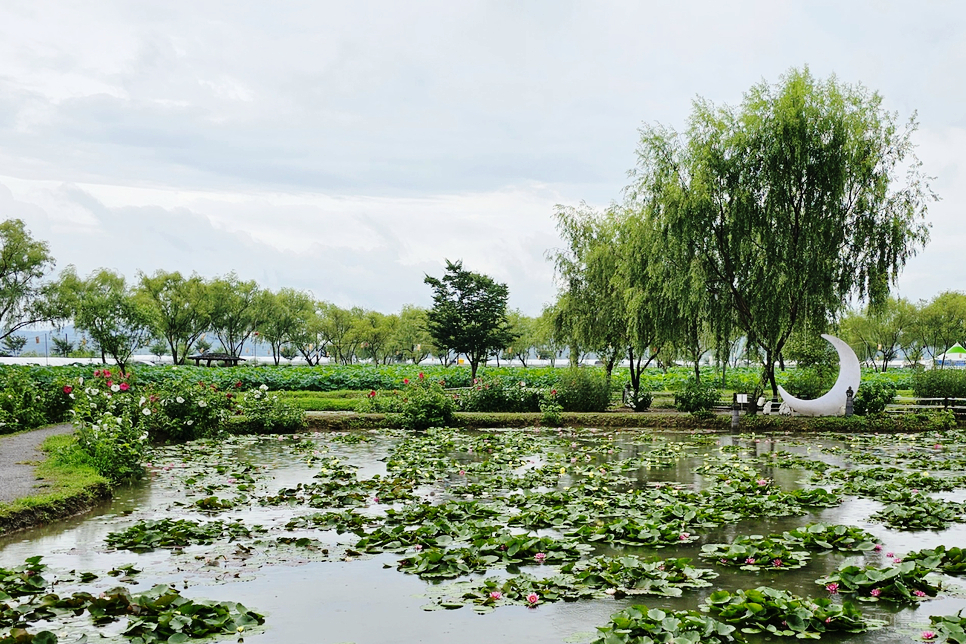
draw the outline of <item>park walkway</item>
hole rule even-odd
[[[74,428],[69,424],[60,424],[52,426],[8,436],[0,436],[0,502],[8,502],[40,492],[36,486],[38,482],[35,475],[33,463],[44,459],[44,454],[39,448],[46,438],[53,435],[70,433]]]

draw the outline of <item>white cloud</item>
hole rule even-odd
[[[23,216],[39,238],[49,239],[59,260],[91,268],[106,263],[126,271],[174,268],[214,275],[235,268],[272,286],[296,285],[333,300],[388,310],[428,299],[422,273],[438,271],[446,257],[509,282],[513,304],[533,313],[554,293],[544,251],[557,243],[552,223],[553,204],[619,200],[641,122],[661,122],[683,129],[694,96],[735,104],[750,85],[801,65],[879,90],[902,118],[919,109],[921,157],[944,200],[933,207],[933,244],[911,262],[900,283],[905,296],[926,298],[943,288],[966,288],[956,262],[964,240],[959,231],[963,87],[966,47],[959,27],[966,9],[952,0],[921,3],[873,0],[833,3],[738,0],[734,2],[442,2],[290,3],[158,1],[75,3],[59,0],[0,5],[0,184],[3,216]]]

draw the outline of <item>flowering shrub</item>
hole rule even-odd
[[[421,371],[417,378],[405,383],[405,387],[401,392],[402,406],[399,416],[400,423],[405,429],[424,430],[433,427],[444,427],[451,424],[455,405],[452,395],[445,391],[441,382],[426,379]]]
[[[69,395],[73,379],[56,378],[53,383],[40,383],[31,378],[27,370],[20,368],[5,368],[0,371],[0,434],[8,433],[37,427],[62,421],[66,418],[72,403]]]
[[[130,375],[106,370],[95,370],[91,378],[78,377],[76,386],[68,385],[63,389],[73,401],[72,421],[77,431],[77,446],[91,459],[91,463],[99,473],[115,483],[125,480],[140,478],[143,474],[141,462],[147,441],[147,433],[139,426],[138,407],[129,379]]]
[[[235,409],[237,400],[234,393],[221,391],[216,386],[198,382],[194,383],[175,381],[145,388],[139,399],[139,421],[148,432],[151,440],[190,440],[215,435]]]
[[[510,382],[500,378],[479,378],[474,381],[473,386],[460,392],[458,402],[461,410],[473,412],[533,412],[540,411],[541,395],[540,389],[528,386],[525,380]]]
[[[557,385],[557,399],[563,410],[570,412],[601,412],[606,410],[610,403],[610,386],[600,370],[585,368],[574,368],[568,370],[561,376]]]
[[[305,425],[304,413],[299,407],[283,400],[275,393],[270,393],[267,385],[263,384],[256,388],[252,389],[241,395],[238,412],[244,417],[243,424],[246,430],[257,433],[278,432],[293,432],[302,429]]]
[[[543,425],[552,427],[561,425],[561,416],[563,409],[557,398],[557,392],[555,388],[544,394],[540,401],[540,410],[542,413],[542,417],[541,421]]]

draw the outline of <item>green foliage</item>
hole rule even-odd
[[[511,382],[501,378],[482,377],[477,379],[471,388],[459,392],[458,405],[462,411],[479,412],[535,412],[540,410],[541,398],[541,392],[538,388],[528,387],[526,381]]]
[[[854,412],[859,415],[875,414],[884,412],[887,406],[894,401],[896,394],[895,385],[888,381],[880,380],[869,380],[861,383],[853,402]]]
[[[810,554],[803,550],[792,550],[797,546],[778,538],[766,538],[759,535],[737,537],[731,544],[704,544],[700,557],[714,560],[722,565],[750,571],[769,570],[784,571],[803,567],[810,558]]]
[[[827,598],[811,599],[795,595],[787,591],[764,587],[751,590],[738,590],[733,593],[723,590],[712,592],[707,601],[707,607],[720,621],[732,625],[747,634],[767,633],[776,636],[819,639],[823,633],[834,632],[858,633],[883,626],[884,622],[866,619],[849,601],[839,605]]]
[[[804,527],[785,532],[780,536],[785,541],[807,550],[833,550],[845,552],[867,552],[873,550],[878,540],[875,536],[860,528],[852,526],[839,525],[810,524]]]
[[[157,548],[182,547],[194,544],[210,544],[219,539],[233,540],[242,537],[250,537],[253,532],[265,532],[261,526],[254,526],[250,528],[239,522],[224,522],[215,520],[203,523],[185,519],[165,519],[141,521],[120,532],[111,532],[104,538],[107,544],[118,549],[124,549],[136,552],[148,552]]]
[[[289,433],[298,431],[305,427],[305,420],[304,413],[300,407],[280,397],[277,393],[269,392],[269,387],[263,384],[246,392],[238,399],[238,411],[242,417],[241,423],[247,432],[260,433]]]
[[[692,413],[707,412],[713,409],[714,405],[718,403],[720,396],[716,383],[708,379],[702,379],[700,383],[693,379],[689,379],[682,390],[675,393],[675,406],[679,411]]]
[[[835,379],[837,372],[827,367],[818,366],[816,367],[800,367],[790,372],[783,386],[793,396],[807,400],[816,399],[828,391]]]
[[[902,603],[912,603],[936,596],[941,587],[940,579],[935,575],[938,563],[935,559],[904,561],[895,565],[879,568],[868,566],[861,567],[851,564],[843,564],[835,573],[815,581],[818,585],[834,588],[836,592],[855,594],[861,601],[871,601],[886,600]]]
[[[735,641],[735,627],[718,621],[696,611],[666,611],[641,605],[635,605],[612,615],[608,624],[597,628],[601,635],[590,644],[715,644]]]
[[[464,270],[461,261],[454,262],[446,261],[446,274],[440,279],[427,276],[424,281],[433,289],[433,307],[427,315],[428,328],[436,347],[466,355],[471,367],[471,377],[476,378],[478,366],[494,351],[498,351],[509,345],[513,338],[507,317],[508,290],[506,285],[495,281],[488,276]]]
[[[954,615],[938,616],[930,616],[931,626],[937,630],[937,637],[936,641],[943,642],[949,642],[953,644],[966,644],[966,610],[961,610],[958,614]]]
[[[9,336],[15,331],[40,321],[53,319],[54,312],[46,310],[42,301],[45,288],[41,281],[54,264],[47,243],[34,240],[21,219],[6,219],[0,223],[0,340]]]
[[[561,425],[563,408],[557,398],[557,393],[555,388],[549,392],[545,392],[541,397],[539,405],[541,414],[541,422],[543,426],[556,427]]]
[[[579,367],[567,369],[560,377],[556,387],[557,392],[556,397],[558,402],[564,411],[571,412],[601,412],[606,410],[610,403],[611,388],[609,383],[600,370]]]
[[[918,371],[915,375],[913,381],[913,389],[914,395],[920,398],[966,398],[966,370],[952,369],[929,369],[931,370]]]
[[[72,403],[70,396],[74,382],[61,376],[49,383],[38,382],[31,378],[28,370],[14,366],[0,367],[0,434],[23,430],[63,421],[66,417]]]
[[[235,410],[235,393],[221,391],[214,385],[207,385],[201,382],[173,381],[146,387],[141,390],[141,410],[138,419],[152,441],[187,440],[213,436],[220,430],[227,419]]]
[[[441,382],[426,378],[421,371],[417,377],[409,382],[401,392],[402,404],[399,414],[402,427],[413,430],[425,430],[431,427],[445,427],[451,424],[455,407],[453,396],[445,391]]]
[[[955,575],[961,575],[966,574],[966,550],[959,547],[952,547],[947,549],[944,545],[940,545],[932,549],[925,549],[907,554],[903,557],[903,561],[926,561],[934,558],[937,560],[936,565],[937,569],[946,574]]]

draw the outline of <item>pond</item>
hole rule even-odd
[[[112,502],[85,516],[0,539],[0,569],[21,566],[29,556],[43,555],[43,576],[61,598],[80,591],[97,595],[121,584],[136,594],[165,583],[187,598],[237,602],[265,616],[265,624],[245,627],[236,638],[253,643],[526,642],[530,644],[592,641],[613,613],[638,604],[665,610],[699,610],[716,591],[768,587],[808,598],[853,603],[867,619],[882,621],[883,627],[863,633],[824,633],[823,640],[857,642],[919,642],[931,615],[953,615],[966,606],[959,579],[938,569],[928,578],[939,591],[905,601],[857,601],[843,581],[835,593],[816,581],[846,565],[894,567],[913,550],[965,546],[966,434],[906,436],[771,436],[588,430],[401,431],[245,437],[160,448],[153,453],[146,483],[120,491]],[[49,628],[65,643],[105,637],[122,642],[127,618],[108,619],[96,627],[88,614],[57,613],[27,625],[31,632]],[[767,539],[814,523],[856,527],[851,548],[829,549],[796,541],[794,535]],[[748,634],[747,641],[777,641],[771,633]],[[625,585],[629,567],[639,576]],[[784,549],[779,557],[764,546]]]

